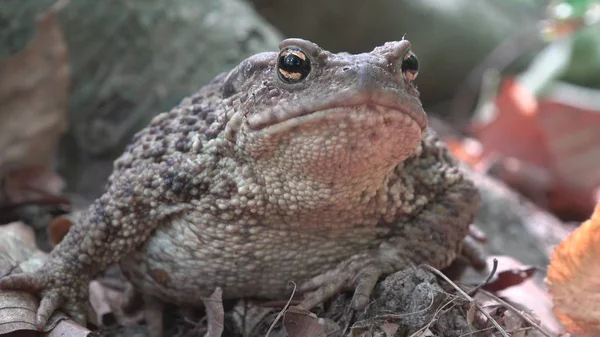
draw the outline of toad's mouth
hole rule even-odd
[[[366,96],[354,94],[346,97],[339,98],[320,104],[309,103],[304,105],[298,105],[278,106],[269,110],[264,110],[259,113],[251,115],[247,117],[247,123],[250,130],[257,131],[273,128],[280,129],[297,126],[304,121],[309,120],[323,118],[331,111],[339,111],[363,108],[368,111],[378,112],[385,111],[388,113],[393,112],[399,118],[409,118],[423,130],[427,129],[427,117],[418,100],[400,97],[396,95],[388,95]]]

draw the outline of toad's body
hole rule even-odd
[[[106,193],[91,206],[51,255],[50,261],[35,274],[12,275],[0,281],[0,287],[28,289],[42,293],[41,320],[60,305],[79,319],[89,280],[112,263],[119,262],[126,276],[140,291],[177,304],[196,305],[219,285],[225,298],[248,296],[286,299],[292,291],[287,282],[294,281],[306,295],[303,305],[309,308],[345,288],[356,289],[353,304],[363,307],[379,276],[399,270],[411,263],[425,263],[445,268],[455,258],[479,202],[474,185],[463,177],[446,149],[427,128],[427,120],[412,82],[418,69],[408,41],[390,42],[367,54],[332,54],[307,41],[292,39],[282,42],[280,53],[261,53],[246,60],[229,73],[220,76],[171,111],[157,116],[148,127],[137,134],[133,142],[116,162]]]

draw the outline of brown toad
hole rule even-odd
[[[270,52],[253,55],[227,74],[222,74],[171,111],[157,116],[148,127],[138,133],[121,157],[117,159],[105,193],[84,212],[61,243],[52,252],[47,263],[34,274],[14,274],[0,280],[0,289],[23,289],[41,295],[37,324],[41,324],[60,306],[81,323],[84,318],[88,282],[112,263],[119,262],[126,277],[142,292],[183,306],[196,306],[217,287],[223,288],[225,299],[249,296],[282,299],[291,295],[290,281],[294,281],[305,295],[303,306],[310,308],[343,289],[354,289],[353,307],[364,307],[378,278],[412,264],[426,263],[442,269],[456,257],[480,201],[474,185],[464,177],[446,148],[427,127],[427,119],[414,84],[419,65],[406,40],[387,43],[366,54],[333,54],[306,40],[288,39],[281,43],[279,53]]]

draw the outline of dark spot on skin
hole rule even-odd
[[[150,188],[152,185],[152,179],[150,178],[148,178],[143,180],[143,186],[146,188]]]
[[[377,134],[378,133],[374,131],[370,133],[369,136],[368,136],[370,140],[374,141],[379,139],[379,135]]]
[[[161,269],[150,269],[149,273],[153,279],[163,286],[167,286],[170,281],[170,275],[165,270]]]
[[[200,105],[194,105],[191,110],[191,112],[194,116],[195,115],[199,116],[199,118],[204,119],[205,118],[208,111],[205,109]]]
[[[201,95],[194,95],[191,100],[192,105],[193,104],[196,104],[203,101],[204,99],[205,98]]]
[[[162,147],[155,147],[151,149],[147,152],[147,155],[150,157],[160,157],[166,153],[166,149],[163,145]]]
[[[97,214],[92,215],[89,219],[91,223],[100,223],[102,221],[102,217],[101,217],[96,213]],[[97,209],[96,212],[98,212]]]
[[[172,186],[174,177],[175,177],[175,173],[171,171],[166,171],[168,172],[163,173],[162,177],[164,185],[165,184],[169,189]]]
[[[236,89],[234,85],[233,81],[226,81],[223,86],[223,88],[222,92],[223,98],[227,98],[230,97],[235,94],[237,90]]]
[[[180,183],[182,182],[174,181],[171,186],[170,189],[170,190],[176,194],[178,194],[182,192],[184,188],[184,184]]]
[[[205,135],[210,139],[212,139],[216,137],[219,133],[219,129],[217,128],[212,128],[212,127],[205,131]]]
[[[351,152],[352,152],[356,151],[357,147],[356,144],[350,144],[348,147],[348,151]]]
[[[180,124],[194,125],[196,123],[197,119],[193,117],[189,116],[185,116],[180,119]]]
[[[206,118],[206,123],[209,124],[213,124],[216,119],[216,118],[215,114],[211,114],[213,113],[209,114],[208,114]]]
[[[179,139],[175,145],[176,150],[180,152],[186,152],[189,150],[188,143],[186,139],[181,139],[180,141]]]
[[[132,195],[133,195],[133,191],[132,187],[128,184],[122,187],[123,196],[128,197]]]

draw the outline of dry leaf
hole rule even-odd
[[[21,222],[0,226],[0,277],[14,273],[31,272],[42,266],[46,259],[47,254],[37,249],[32,229]],[[40,302],[33,294],[17,291],[0,291],[0,335],[8,334],[17,331],[24,333],[28,331],[37,331],[35,324],[35,315]],[[48,332],[43,335],[48,337],[71,336],[87,336],[91,331],[76,324],[72,321],[68,320],[66,315],[57,310],[49,319],[43,331]]]
[[[90,282],[89,289],[89,295],[90,303],[94,310],[96,315],[96,319],[95,323],[100,324],[104,326],[109,326],[115,324],[117,321],[116,315],[113,311],[110,301],[109,297],[107,295],[107,290],[98,280],[94,280]]]
[[[493,115],[485,119],[480,118],[472,123],[471,130],[481,144],[480,149],[475,152],[463,141],[454,139],[450,146],[453,152],[467,162],[475,166],[487,161],[492,157],[501,164],[494,169],[500,170],[499,175],[508,185],[535,199],[540,199],[532,190],[539,186],[537,193],[545,194],[539,204],[564,217],[581,219],[591,212],[594,206],[594,191],[600,184],[600,145],[600,135],[597,131],[600,127],[600,91],[558,84],[554,86],[547,96],[538,101],[529,91],[512,78],[508,78],[504,82],[495,100],[495,108]],[[509,157],[518,167],[504,160]]]
[[[304,337],[306,336],[323,337],[327,336],[322,325],[319,322],[317,316],[309,311],[293,306],[286,311],[283,321],[283,324],[288,337]]]
[[[545,140],[545,134],[538,124],[537,117],[538,106],[535,97],[526,89],[522,87],[515,80],[508,78],[503,84],[495,100],[496,110],[490,120],[475,122],[471,127],[474,134],[482,144],[484,154],[496,153],[522,159],[526,159],[529,163],[542,166],[548,163],[550,159],[550,155],[544,146]]]
[[[222,299],[222,295],[223,291],[219,286],[213,292],[209,298],[203,300],[205,307],[207,318],[208,326],[207,337],[219,337],[222,335],[224,328],[224,309]]]
[[[523,265],[513,268],[507,269],[500,267],[500,269],[506,269],[501,271],[499,269],[494,276],[493,280],[484,286],[483,289],[493,292],[501,291],[514,286],[518,285],[531,278],[536,272],[537,268],[529,266],[523,266]]]
[[[33,166],[10,172],[4,175],[3,193],[3,198],[2,202],[6,204],[18,204],[30,201],[43,199],[47,196],[54,196],[59,194],[65,185],[63,179],[55,173],[43,166]]]
[[[14,273],[25,272],[32,272],[41,266],[45,260],[46,254],[38,250],[33,239],[33,231],[22,223],[14,223],[6,226],[0,226],[0,277]],[[35,326],[35,316],[39,303],[38,299],[30,293],[14,291],[0,291],[0,335],[6,334],[18,330],[38,330]],[[56,313],[51,316],[44,330],[49,331],[61,320],[67,317],[64,314]]]
[[[52,246],[56,246],[64,237],[68,232],[70,228],[73,224],[75,220],[76,214],[65,215],[59,216],[53,219],[48,226],[48,234],[50,242]]]
[[[600,202],[596,207],[592,217],[578,228],[555,249],[550,262],[546,281],[554,302],[554,307],[553,311],[568,331],[576,333],[600,333],[600,262],[598,258],[600,254]]]
[[[539,280],[531,275],[534,271],[534,269],[509,256],[492,255],[487,258],[488,270],[492,268],[494,259],[498,260],[498,265],[496,276],[492,278],[491,283],[500,282],[492,286],[498,288],[493,291],[493,294],[520,306],[534,313],[534,315],[540,318],[542,327],[548,332],[554,335],[560,331],[560,325],[552,313],[552,302],[549,296]],[[461,283],[465,283],[474,285],[479,284],[485,280],[489,275],[468,269],[461,277]],[[494,307],[500,307],[495,300],[491,300],[479,291],[475,297],[482,302],[489,303]],[[489,312],[493,316],[497,314]]]
[[[387,337],[394,337],[399,328],[399,326],[397,323],[385,322],[382,325],[382,330],[385,332],[386,336]]]

